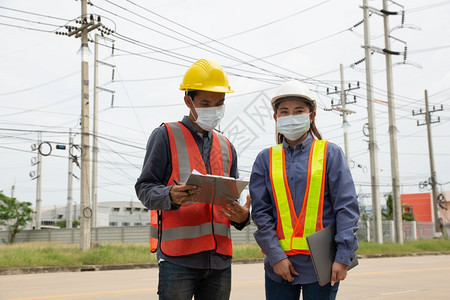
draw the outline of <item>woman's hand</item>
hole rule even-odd
[[[288,258],[285,258],[280,261],[273,266],[274,272],[279,275],[285,280],[289,282],[293,282],[294,281],[294,277],[292,276],[298,276],[298,274],[291,263]]]
[[[332,270],[331,283],[332,286],[336,283],[340,281],[345,279],[347,275],[347,265],[338,262],[334,262],[332,266]]]

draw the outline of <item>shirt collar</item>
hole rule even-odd
[[[304,141],[296,146],[295,149],[287,143],[287,142],[283,137],[283,142],[282,142],[284,150],[290,149],[294,150],[299,149],[302,151],[306,148],[310,147],[313,141],[313,139],[312,135],[308,132],[307,136]]]
[[[204,138],[205,136],[210,139],[211,139],[212,135],[212,132],[210,131],[205,131],[205,133],[201,134],[203,133],[198,132],[196,128],[189,118],[188,116],[184,116],[182,120],[181,119],[181,123],[187,127],[193,134],[194,136],[198,136]]]

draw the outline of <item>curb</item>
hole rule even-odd
[[[137,264],[104,265],[66,266],[52,266],[34,267],[12,268],[0,268],[0,275],[19,275],[28,274],[47,273],[70,272],[87,272],[98,271],[121,270],[139,269],[158,268],[158,263],[139,263]],[[432,252],[424,252],[422,253],[400,254],[379,254],[357,255],[358,259],[383,258],[391,257],[420,256],[450,255],[450,253]],[[249,259],[233,260],[232,264],[240,264],[263,263],[265,258],[258,258],[256,259]]]
[[[84,272],[97,271],[118,270],[141,269],[150,268],[154,268],[158,267],[158,263],[142,263],[138,264],[131,264],[109,265],[95,265],[73,266],[53,266],[33,267],[11,268],[0,268],[0,275],[16,275],[27,274],[46,273],[69,272]]]

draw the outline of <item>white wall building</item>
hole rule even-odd
[[[110,201],[106,202],[99,202],[97,206],[97,227],[120,226],[137,226],[150,225],[150,213],[149,209],[143,206],[141,202],[123,201]],[[41,207],[41,228],[51,228],[56,225],[57,222],[61,220],[66,220],[66,206],[58,206],[53,206]],[[73,209],[73,220],[80,220],[80,211],[79,206],[74,202]],[[32,229],[32,225],[26,229]]]

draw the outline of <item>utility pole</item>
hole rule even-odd
[[[431,173],[430,183],[432,188],[433,212],[435,228],[434,229],[434,234],[436,237],[442,234],[440,225],[439,216],[438,196],[437,189],[437,183],[435,167],[434,160],[434,155],[432,143],[431,124],[434,123],[440,122],[440,116],[437,121],[431,121],[431,113],[438,111],[442,111],[443,107],[442,104],[440,109],[436,109],[434,106],[432,111],[429,110],[428,97],[428,92],[429,91],[425,90],[425,113],[423,113],[421,109],[417,112],[413,111],[413,116],[425,114],[425,123],[420,123],[417,120],[417,126],[427,125],[428,146],[429,150],[430,171]]]
[[[90,169],[90,162],[89,123],[89,77],[88,56],[89,52],[88,43],[88,32],[97,28],[103,24],[99,21],[96,23],[92,14],[88,19],[87,8],[87,0],[81,0],[81,20],[76,22],[80,24],[80,27],[66,26],[69,32],[65,35],[70,36],[81,37],[81,46],[80,50],[81,58],[81,149],[80,204],[80,222],[81,226],[80,237],[80,249],[84,251],[91,248],[91,223],[92,211],[89,197]]]
[[[81,65],[82,69],[81,76],[81,161],[80,212],[81,223],[80,240],[80,246],[81,250],[88,250],[91,246],[91,220],[93,213],[89,197],[90,193],[89,189],[90,181],[89,173],[90,169],[89,116],[89,80],[88,55],[89,51],[88,44],[88,33],[93,30],[97,29],[103,35],[108,35],[116,31],[106,27],[102,24],[100,16],[95,17],[91,14],[88,18],[87,9],[87,0],[81,0],[81,19],[74,22],[80,27],[68,25],[63,27],[69,32],[54,32],[58,35],[74,36],[76,38],[81,37]]]
[[[344,151],[347,161],[348,165],[350,161],[349,155],[348,134],[348,129],[349,125],[347,119],[347,115],[355,112],[346,108],[346,104],[356,103],[356,96],[354,101],[348,103],[346,99],[347,95],[346,92],[355,89],[359,89],[359,82],[357,83],[357,87],[352,88],[350,83],[348,89],[345,89],[344,72],[342,63],[340,66],[341,88],[339,92],[335,86],[335,92],[329,92],[329,90],[327,87],[327,94],[333,94],[340,93],[340,103],[334,104],[332,99],[332,109],[339,111],[342,115],[343,119],[343,125],[342,125],[344,133]]]
[[[11,198],[14,198],[15,186],[16,185],[12,185],[11,190]]]
[[[73,218],[73,212],[72,208],[73,202],[73,196],[72,198],[73,192],[73,161],[71,151],[73,146],[73,142],[72,133],[70,129],[69,133],[69,137],[68,166],[68,184],[67,201],[66,216],[67,214],[66,221],[66,228],[72,228]]]
[[[35,225],[34,229],[39,230],[41,229],[41,194],[42,164],[41,142],[42,134],[40,131],[38,134],[38,143],[32,145],[32,151],[37,150],[37,160],[34,156],[31,161],[33,165],[37,165],[37,171],[33,171],[29,174],[32,179],[36,179],[36,204]]]
[[[115,66],[98,60],[98,41],[99,35],[95,33],[94,67],[94,90],[93,129],[93,136],[92,159],[92,188],[91,192],[92,204],[92,211],[93,215],[92,222],[92,226],[93,228],[97,227],[97,200],[98,164],[98,90],[106,91],[110,92],[114,96],[114,91],[99,87],[98,84],[98,69],[99,63],[115,68]],[[108,38],[102,37],[106,40]],[[114,41],[109,39],[107,40]]]
[[[95,34],[94,64],[94,107],[93,112],[94,116],[93,121],[93,133],[92,164],[92,185],[91,189],[92,207],[92,227],[95,228],[97,227],[97,185],[98,179],[97,173],[98,151],[98,93],[97,89],[98,83],[98,34]]]
[[[374,221],[374,231],[375,241],[380,244],[383,244],[382,225],[379,188],[378,167],[378,162],[377,158],[378,148],[376,138],[376,127],[374,115],[374,102],[373,91],[372,68],[370,36],[369,14],[368,9],[368,0],[363,0],[364,28],[364,42],[365,56],[366,78],[368,121],[369,147],[370,160],[371,178],[372,209],[372,213]]]
[[[349,164],[349,154],[348,135],[348,129],[349,125],[347,121],[347,113],[348,113],[346,109],[346,91],[344,87],[344,75],[343,66],[344,65],[340,64],[340,68],[341,86],[341,94],[342,114],[343,120],[344,140],[344,149],[347,161],[347,164]],[[354,111],[350,111],[353,112],[354,114]]]
[[[81,87],[81,170],[81,188],[80,211],[81,223],[80,250],[87,250],[91,248],[91,229],[90,220],[92,213],[89,196],[89,184],[90,180],[89,175],[90,162],[89,125],[89,78],[88,55],[88,32],[86,28],[81,30],[81,54],[82,58],[81,65],[82,70]],[[81,17],[87,19],[87,0],[81,0]]]
[[[392,189],[394,216],[395,239],[396,238],[396,243],[403,244],[402,215],[402,211],[400,195],[400,191],[398,163],[397,134],[394,99],[392,68],[392,63],[390,51],[389,16],[388,6],[387,4],[388,0],[383,0],[383,16],[384,24],[385,54],[386,67],[387,85],[388,109],[389,121],[390,152],[391,156],[391,167]]]

